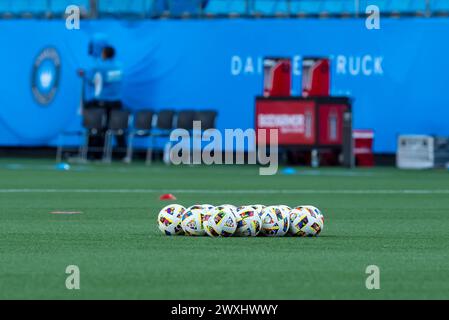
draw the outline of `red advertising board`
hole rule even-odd
[[[316,141],[316,129],[315,125],[316,121],[316,117],[315,110],[316,102],[312,100],[300,100],[288,99],[270,100],[258,99],[256,102],[256,132],[260,129],[267,129],[267,138],[269,129],[278,129],[278,140],[279,145],[313,145]]]
[[[319,144],[324,145],[341,145],[343,142],[343,120],[344,112],[348,109],[347,105],[341,104],[321,104],[319,107]]]

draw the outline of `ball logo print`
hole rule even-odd
[[[236,224],[235,221],[236,220],[234,220],[230,217],[229,217],[225,224],[225,226],[230,228],[234,228]]]
[[[200,205],[195,205],[186,209],[182,216],[181,226],[185,234],[191,236],[202,236],[206,234],[203,223],[204,223],[204,208]]]
[[[59,86],[60,78],[61,59],[57,50],[52,47],[47,47],[38,54],[34,61],[31,78],[31,84],[33,96],[40,105],[48,105],[53,101],[57,92]]]

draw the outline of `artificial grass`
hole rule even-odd
[[[56,171],[51,160],[1,160],[0,168],[0,299],[290,299],[449,299],[449,172],[443,170],[421,171],[401,171],[394,169],[299,169],[296,175],[259,176],[256,166],[196,166],[168,167],[161,165],[146,167],[141,164],[75,165],[67,172]],[[177,203],[187,206],[198,203],[224,204],[284,204],[288,205],[311,204],[321,208],[326,218],[323,235],[318,238],[230,238],[222,239],[183,237],[165,237],[157,228],[156,218],[160,209],[168,203],[158,200],[158,195],[170,191],[178,197]],[[65,286],[65,267],[73,264],[80,267],[81,290],[67,290]],[[381,290],[367,290],[365,268],[373,264],[381,269]],[[75,215],[54,215],[52,211],[82,211]]]

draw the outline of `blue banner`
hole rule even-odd
[[[215,109],[219,111],[218,128],[251,128],[254,124],[254,97],[262,93],[263,60],[265,56],[290,56],[293,62],[294,94],[300,94],[301,76],[300,64],[302,56],[330,56],[332,60],[332,94],[337,95],[348,95],[354,98],[354,128],[375,129],[375,152],[395,152],[397,134],[411,133],[449,135],[449,98],[447,94],[449,81],[449,19],[411,19],[382,19],[380,30],[367,30],[363,19],[319,19],[200,20],[120,21],[111,20],[81,21],[81,30],[66,30],[64,20],[0,20],[0,61],[2,73],[0,80],[0,146],[40,146],[55,145],[59,134],[64,130],[80,128],[79,110],[81,91],[81,81],[77,75],[77,69],[89,65],[88,41],[96,33],[104,33],[117,50],[118,58],[124,67],[124,104],[131,109]]]

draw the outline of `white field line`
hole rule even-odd
[[[112,189],[0,189],[0,194],[25,193],[91,193],[106,194],[110,193],[135,194],[155,193],[192,194],[276,194],[328,194],[373,195],[377,194],[381,195],[396,194],[425,195],[430,194],[449,194],[449,189],[397,189],[375,189],[371,190],[367,189],[343,189],[339,190],[323,189],[292,189],[270,190],[266,189],[252,190],[247,189],[233,190],[190,189]]]

